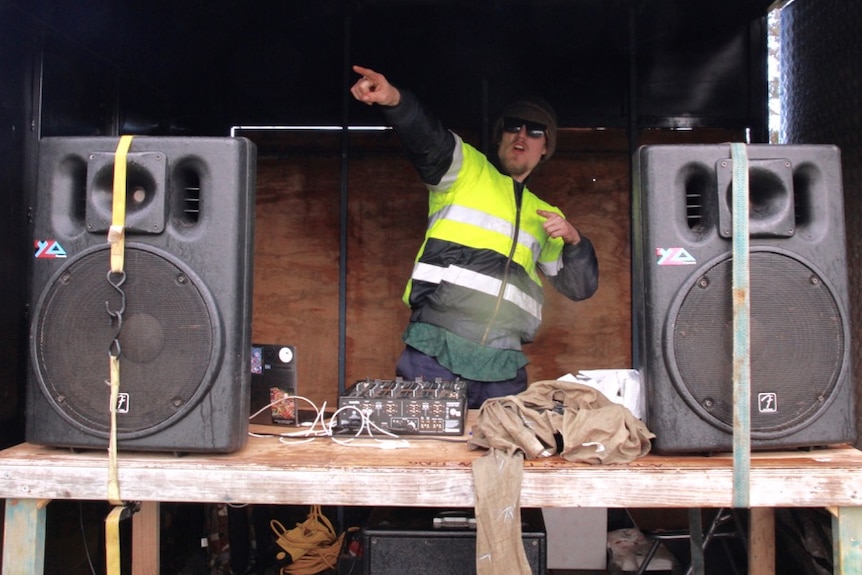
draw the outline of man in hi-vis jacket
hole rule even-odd
[[[494,135],[499,167],[440,123],[410,92],[396,88],[380,73],[356,65],[353,70],[361,76],[350,89],[357,101],[380,105],[385,116],[398,133],[408,155],[430,192],[428,228],[403,297],[413,312],[403,336],[406,347],[396,366],[397,377],[452,380],[459,379],[467,383],[468,407],[477,409],[487,398],[518,394],[527,388],[526,358],[521,345],[532,341],[541,322],[543,292],[539,269],[556,289],[574,301],[590,298],[598,287],[598,265],[593,245],[556,208],[538,198],[524,184],[535,168],[553,154],[556,141],[556,114],[543,99],[520,100],[508,106],[496,123]]]

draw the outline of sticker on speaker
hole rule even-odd
[[[44,259],[67,258],[67,253],[60,243],[55,240],[34,240],[35,254],[35,258],[40,259]]]
[[[758,411],[761,413],[775,413],[778,411],[777,398],[777,394],[770,392],[758,394]]]
[[[680,247],[674,248],[656,248],[657,264],[658,266],[665,266],[695,265],[697,261],[688,251]]]

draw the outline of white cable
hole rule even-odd
[[[309,404],[316,412],[315,422],[321,418],[322,413],[312,401],[302,396],[294,395],[289,396],[285,396],[271,402],[251,415],[249,419],[252,419],[258,415],[278,404],[290,400],[302,400]],[[282,438],[293,437],[305,438],[305,441],[291,443],[306,443],[311,441],[315,438],[310,436],[311,430],[305,430],[301,432],[295,432],[276,434],[282,442]],[[263,438],[273,436],[270,433],[264,434],[249,432],[249,436]],[[324,407],[325,410],[325,402]]]
[[[410,443],[394,434],[377,426],[367,415],[354,406],[346,406],[336,411],[331,417],[330,421],[336,420],[339,413],[343,411],[352,409],[359,413],[361,423],[359,428],[354,436],[343,441],[335,436],[331,436],[332,441],[342,446],[361,447],[374,447],[382,449],[394,449],[406,447],[410,447]],[[360,443],[354,444],[353,442],[362,434],[363,430],[367,431],[369,437],[375,441],[375,443]],[[374,437],[372,428],[392,438],[396,438],[399,441],[384,440]]]
[[[302,396],[292,395],[280,398],[263,407],[250,416],[250,420],[277,404],[290,400],[301,400],[311,405],[315,412],[315,418],[308,429],[300,431],[275,434],[264,434],[249,432],[249,436],[262,438],[276,435],[281,443],[293,445],[310,442],[319,437],[328,437],[334,442],[342,446],[359,447],[373,447],[383,449],[394,449],[410,447],[410,443],[396,434],[381,428],[372,421],[368,415],[354,406],[345,406],[338,409],[331,415],[327,424],[325,418],[326,401],[320,409],[311,400]],[[353,410],[359,415],[360,425],[354,436],[346,439],[337,438],[333,431],[338,423],[338,416],[348,410]],[[375,443],[353,443],[363,432],[367,432],[368,436]],[[374,436],[374,430],[392,439],[381,439]],[[316,429],[319,425],[322,429]]]

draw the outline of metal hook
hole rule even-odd
[[[110,356],[116,358],[120,357],[121,353],[121,346],[119,341],[119,337],[117,335],[112,341],[109,347],[109,352]]]
[[[126,282],[126,275],[124,271],[116,272],[109,270],[106,278],[109,284],[120,294],[121,300],[121,308],[117,311],[111,311],[109,301],[105,302],[106,311],[110,317],[121,319],[121,315],[124,313],[126,305],[126,294],[120,287]],[[118,281],[113,281],[114,276],[119,277]]]

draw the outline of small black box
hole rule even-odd
[[[378,507],[373,510],[363,531],[363,574],[368,575],[471,575],[476,575],[476,532],[472,509],[408,508]],[[545,575],[547,571],[547,554],[546,533],[541,509],[522,509],[522,537],[528,562],[534,575]]]

